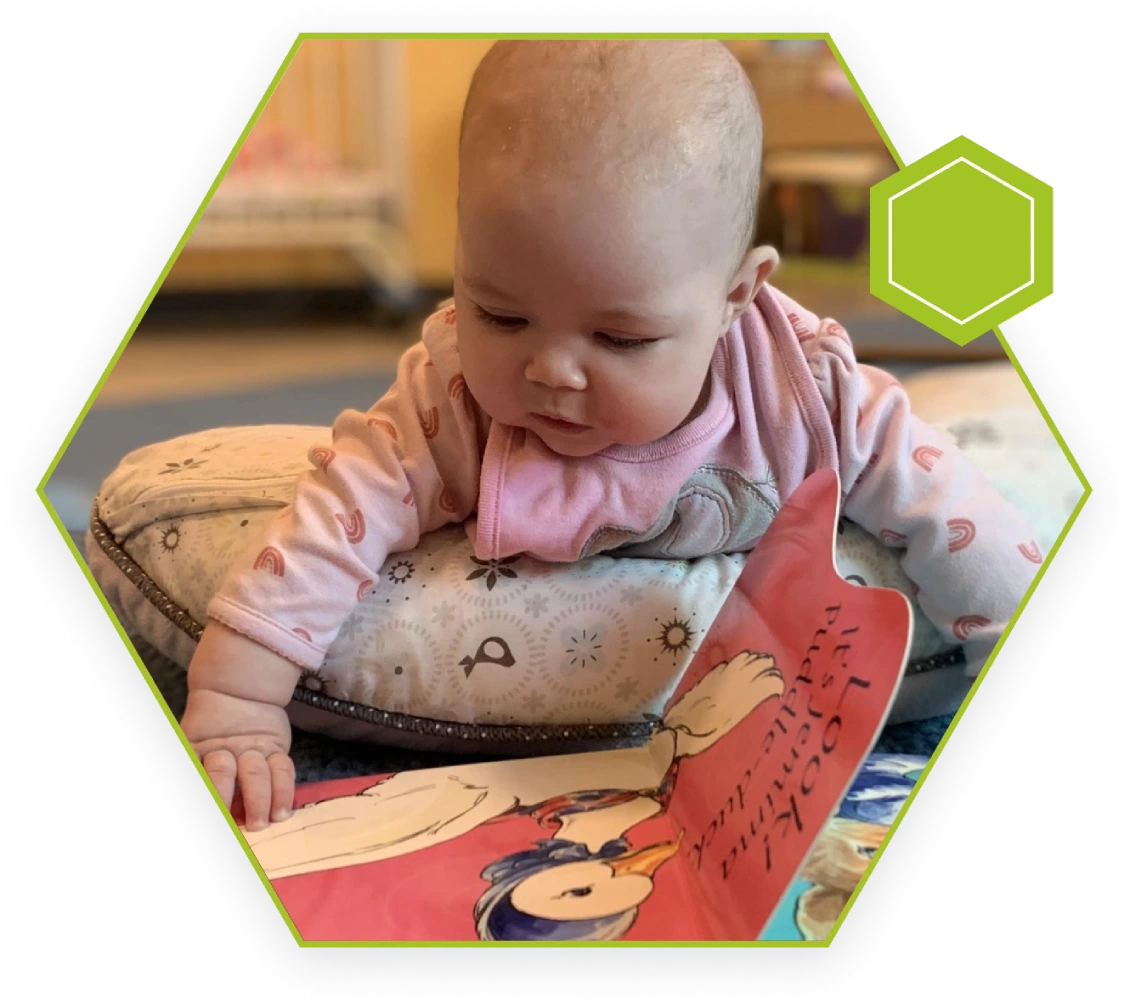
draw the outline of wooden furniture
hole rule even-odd
[[[880,134],[825,42],[777,44],[763,41],[729,42],[750,78],[759,101],[763,124],[763,190],[771,193],[781,212],[783,224],[783,254],[800,253],[803,245],[804,211],[802,194],[805,186],[852,187],[867,190],[896,167]]]
[[[728,42],[748,74],[758,97],[763,123],[766,155],[781,150],[846,149],[886,152],[885,143],[832,53],[822,41],[808,43]]]
[[[167,282],[168,290],[207,289],[244,283],[296,284],[296,276],[307,273],[322,285],[336,275],[343,282],[356,283],[358,276],[392,302],[410,299],[415,283],[404,228],[407,192],[402,40],[316,40],[304,41],[208,205]]]

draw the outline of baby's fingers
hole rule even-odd
[[[280,822],[286,819],[292,814],[295,784],[295,770],[293,762],[289,756],[283,753],[275,753],[270,756],[267,761],[271,779],[271,822]]]
[[[257,750],[247,750],[238,757],[238,782],[244,807],[246,827],[250,832],[267,828],[271,808],[272,796],[272,774],[264,754]]]
[[[217,790],[225,806],[230,809],[232,804],[237,777],[237,762],[235,757],[229,750],[221,749],[204,754],[202,758],[202,764],[208,776]]]

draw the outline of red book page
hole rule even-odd
[[[247,838],[304,941],[642,940],[749,940],[756,939],[826,819],[834,810],[881,724],[903,665],[909,632],[909,606],[897,593],[854,586],[836,576],[832,558],[839,488],[834,472],[814,474],[790,499],[763,538],[707,635],[651,742],[637,749],[451,767],[302,787],[293,819]]]
[[[812,475],[790,499],[755,550],[698,652],[664,718],[672,726],[696,689],[721,706],[734,702],[744,717],[705,753],[680,759],[678,782],[667,813],[685,831],[680,858],[693,874],[700,892],[700,907],[716,940],[754,940],[761,934],[828,817],[833,814],[880,729],[901,676],[909,643],[911,608],[896,591],[856,586],[840,578],[833,564],[840,484],[831,470]],[[779,673],[777,694],[746,714],[759,671]],[[752,654],[733,659],[742,650]]]

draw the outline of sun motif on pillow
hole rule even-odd
[[[316,670],[305,670],[300,677],[297,686],[303,689],[317,693],[325,693],[329,684],[331,681],[322,676],[321,672]]]
[[[689,649],[693,637],[699,632],[691,628],[690,617],[686,618],[679,617],[677,607],[675,611],[676,616],[666,622],[660,622],[658,617],[654,619],[660,624],[659,634],[646,640],[650,642],[659,641],[660,652],[652,661],[657,661],[662,656],[671,655],[673,661],[677,661],[681,653]]]
[[[388,579],[395,584],[402,584],[411,579],[415,570],[414,562],[406,560],[399,560],[387,571]]]
[[[160,537],[160,543],[163,553],[171,553],[177,550],[181,540],[181,525],[178,523],[169,526],[162,531]]]

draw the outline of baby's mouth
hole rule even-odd
[[[547,428],[559,433],[577,435],[588,431],[593,427],[568,421],[560,418],[538,413],[531,413],[531,415],[538,423]]]

